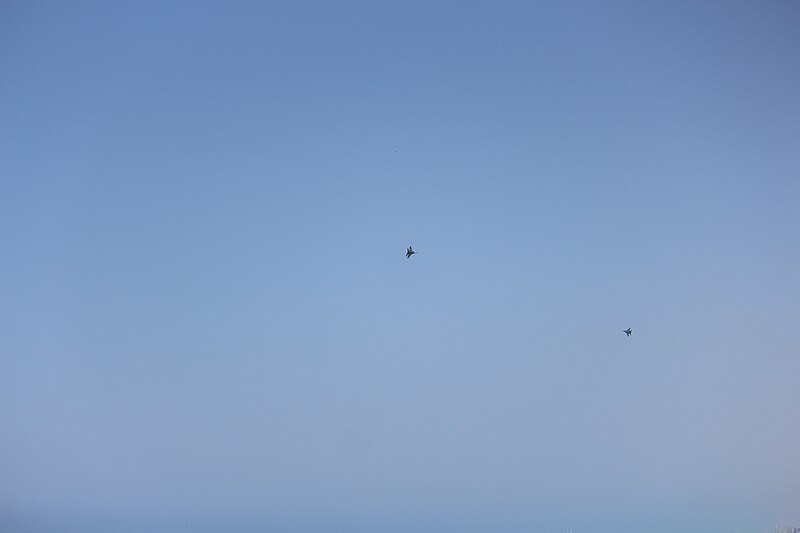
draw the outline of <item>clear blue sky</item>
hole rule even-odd
[[[778,2],[34,2],[0,3],[0,531],[399,531],[676,532],[755,533],[800,522],[800,3]],[[408,244],[420,252],[406,261]]]

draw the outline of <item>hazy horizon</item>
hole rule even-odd
[[[0,7],[0,531],[324,531],[763,532],[800,524],[800,339],[800,5],[796,2],[92,2],[8,2]]]

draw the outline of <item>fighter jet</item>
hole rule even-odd
[[[406,257],[407,259],[411,257],[414,254],[418,252],[414,251],[412,247],[410,245],[407,249],[406,253]]]
[[[627,329],[622,331],[627,334],[626,335],[628,338],[632,333],[632,329],[630,327]]]

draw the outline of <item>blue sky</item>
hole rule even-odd
[[[260,531],[267,530],[426,531],[759,531],[800,523],[800,404],[797,397],[800,349],[800,9],[795,2],[395,2],[4,2],[0,12],[0,529],[24,531]],[[405,260],[408,244],[420,253]]]

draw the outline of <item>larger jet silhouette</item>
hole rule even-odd
[[[406,257],[407,259],[411,257],[414,254],[418,252],[414,251],[412,247],[410,245],[407,249],[406,253]]]
[[[623,330],[627,337],[628,337],[632,334],[632,330],[629,326],[629,328],[625,330]]]

